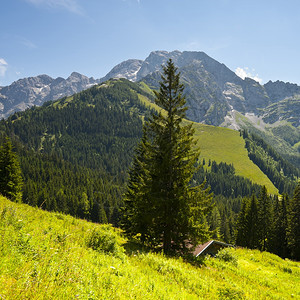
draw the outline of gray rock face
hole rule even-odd
[[[242,84],[243,93],[246,100],[245,104],[245,108],[246,112],[255,112],[253,113],[259,114],[259,109],[263,109],[271,103],[271,101],[263,86],[254,80],[246,77]]]
[[[292,97],[295,95],[299,95],[300,93],[300,86],[299,86],[295,84],[287,83],[280,81],[278,81],[274,82],[270,81],[264,85],[264,87],[267,93],[272,101],[275,102],[282,100],[286,98]]]
[[[59,77],[54,79],[47,75],[41,75],[34,77],[24,78],[12,83],[10,86],[3,87],[0,91],[0,118],[5,118],[15,111],[21,111],[26,109],[35,105],[39,106],[46,101],[58,99],[62,97],[71,95],[87,88],[97,83],[98,81],[75,72],[74,72],[66,79]]]
[[[283,106],[280,102],[285,99],[299,99],[300,87],[295,84],[286,83],[278,81],[261,85],[257,82],[249,78],[242,79],[223,64],[213,59],[203,52],[186,51],[182,52],[178,51],[154,51],[144,60],[130,59],[117,65],[103,78],[96,80],[74,72],[66,79],[59,77],[54,79],[46,75],[42,75],[18,80],[9,86],[0,88],[0,118],[7,116],[15,111],[23,110],[34,105],[40,105],[47,100],[53,100],[76,93],[93,85],[107,80],[111,78],[125,78],[132,81],[144,80],[150,87],[155,88],[159,86],[161,67],[170,57],[179,69],[182,81],[185,85],[186,97],[188,106],[187,117],[194,121],[214,125],[222,125],[237,129],[239,128],[238,123],[232,126],[228,120],[235,122],[232,117],[237,112],[244,114],[250,113],[263,118],[269,122],[275,122],[286,118],[294,120],[298,118],[292,110],[289,114],[279,112]],[[297,101],[284,102],[284,110],[288,110],[287,103],[293,103],[293,108]],[[226,119],[226,125],[223,124]]]
[[[273,124],[275,122],[284,120],[289,122],[290,123],[295,127],[299,129],[299,134],[300,132],[300,95],[295,95],[294,97],[286,98],[283,100],[273,103],[265,108],[264,111],[263,120],[267,123]]]
[[[171,57],[181,73],[181,78],[185,86],[186,97],[188,107],[187,116],[194,121],[214,125],[223,125],[226,118],[226,125],[232,128],[239,129],[239,125],[233,120],[234,124],[228,123],[228,116],[232,117],[236,112],[264,117],[265,120],[274,122],[285,119],[286,114],[274,112],[275,107],[269,108],[270,105],[290,97],[294,99],[300,96],[300,87],[295,84],[280,82],[269,82],[265,85],[261,85],[253,79],[248,78],[242,79],[223,64],[218,62],[202,52],[192,52],[188,51],[182,52],[176,51],[172,52],[160,51],[155,51],[150,54],[148,58],[144,61],[136,79],[140,78],[152,87],[158,87],[160,76],[156,72],[161,71],[161,66]],[[291,112],[287,120],[295,120],[295,113]],[[272,117],[268,118],[268,114],[272,114]],[[276,106],[282,108],[282,104]]]
[[[176,51],[171,52],[163,51],[153,51],[155,52],[151,52],[149,56],[143,62],[139,71],[137,74],[137,80],[141,80],[144,77],[151,73],[162,70],[161,69],[161,65],[165,64],[170,57],[175,63],[182,52]]]
[[[142,65],[143,61],[141,60],[134,59],[130,59],[128,60],[123,62],[114,67],[106,76],[101,79],[101,82],[103,82],[110,79],[111,78],[125,78],[131,81],[136,81],[137,79],[137,74],[139,71]]]

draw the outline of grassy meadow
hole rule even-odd
[[[22,204],[13,203],[0,196],[0,299],[192,299],[300,299],[300,263],[282,259],[270,253],[243,249],[227,249],[219,254],[217,258],[205,258],[201,261],[186,261],[181,258],[169,258],[161,254],[145,251],[136,245],[126,242],[119,230],[107,225],[95,224],[57,213],[51,213]]]
[[[201,154],[200,158],[209,161],[209,159],[218,163],[223,162],[234,165],[236,171],[236,175],[239,175],[249,179],[254,183],[261,185],[265,185],[269,193],[274,194],[279,194],[277,189],[270,180],[260,169],[260,168],[249,159],[247,150],[245,147],[245,142],[238,131],[233,130],[221,127],[211,126],[185,120],[186,123],[192,123],[195,130],[195,139],[198,141],[197,146],[201,149]],[[139,95],[139,99],[145,106],[164,113],[164,111],[155,104],[151,102],[148,98],[142,95]]]

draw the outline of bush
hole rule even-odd
[[[242,291],[235,288],[233,287],[225,286],[218,289],[218,293],[219,299],[231,299],[229,300],[238,299],[244,299],[244,295]]]
[[[216,258],[218,258],[220,260],[227,262],[231,262],[232,264],[237,266],[237,262],[238,262],[237,256],[236,256],[233,248],[224,248],[220,250],[219,250],[217,254],[216,253]]]
[[[117,256],[122,256],[124,253],[124,249],[122,246],[123,241],[120,238],[114,230],[109,226],[105,226],[104,228],[100,227],[101,228],[95,228],[88,236],[86,242],[87,242],[87,246],[93,249],[94,250],[101,252],[111,253]]]

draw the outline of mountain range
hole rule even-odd
[[[64,96],[68,96],[112,78],[125,78],[134,82],[144,82],[153,89],[159,89],[161,65],[171,58],[181,73],[181,79],[185,86],[185,93],[188,109],[187,116],[190,120],[200,123],[230,128],[235,130],[244,129],[257,133],[273,146],[284,156],[300,167],[300,86],[279,81],[274,82],[270,81],[263,85],[250,78],[242,79],[223,64],[213,59],[203,52],[181,51],[168,52],[164,51],[154,51],[144,60],[130,59],[117,65],[104,77],[99,79],[89,78],[74,71],[67,79],[59,78],[54,79],[46,75],[41,75],[18,80],[9,86],[0,88],[0,118],[5,118],[14,112],[24,110],[35,105],[39,106],[46,101],[58,99]]]

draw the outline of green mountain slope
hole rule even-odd
[[[141,135],[142,119],[148,115],[151,109],[159,109],[150,101],[153,97],[152,92],[146,84],[142,83],[136,84],[121,78],[121,80],[112,80],[70,97],[47,103],[40,107],[28,110],[23,113],[17,113],[5,121],[1,121],[0,131],[17,138],[30,149],[43,154],[50,154],[54,153],[64,160],[76,165],[98,170],[116,177],[121,182],[126,181],[126,172],[130,164],[134,149]],[[243,139],[239,137],[239,133],[232,130],[194,123],[196,134],[201,151],[201,159],[220,161],[235,165],[236,174],[248,178],[255,183],[266,185],[270,193],[277,193],[276,188],[259,168],[249,160]]]
[[[201,157],[205,158],[205,160],[211,159],[219,163],[224,161],[228,164],[233,164],[236,170],[236,174],[249,179],[254,183],[265,185],[270,193],[276,194],[278,190],[266,175],[262,172],[260,168],[249,159],[247,151],[245,147],[245,142],[238,132],[236,131],[220,127],[215,127],[198,123],[194,124],[196,131],[196,137],[198,140],[198,144],[201,150]]]
[[[219,258],[206,258],[202,263],[196,262],[192,264],[180,258],[169,258],[162,255],[145,251],[137,246],[126,242],[118,230],[108,225],[99,225],[60,214],[47,212],[22,204],[13,203],[0,196],[0,228],[1,236],[0,259],[0,297],[7,300],[14,299],[296,299],[300,297],[299,281],[300,277],[300,263],[281,259],[277,256],[266,252],[252,251],[244,249],[238,249],[223,253]]]
[[[244,115],[236,111],[230,113],[230,115],[226,121],[222,123],[222,126],[229,126],[234,125],[257,135],[264,139],[267,143],[277,150],[279,154],[299,168],[300,164],[299,139],[300,139],[300,128],[297,124],[293,115],[298,113],[299,100],[293,102],[288,100],[284,100],[271,105],[262,111],[262,116],[256,116],[253,114],[248,114]],[[280,121],[274,121],[275,117],[281,119]],[[297,103],[297,106],[293,107],[293,103]],[[274,123],[267,123],[272,121]]]
[[[237,175],[250,179],[254,183],[265,185],[270,193],[276,194],[278,190],[266,175],[262,172],[260,168],[249,159],[247,150],[245,147],[245,140],[241,137],[239,132],[229,129],[221,127],[212,126],[194,122],[192,122],[195,130],[195,137],[198,141],[197,145],[201,150],[201,154],[200,158],[207,161],[212,160],[216,161],[217,163],[224,162],[228,164],[233,164]],[[139,98],[145,105],[159,111],[161,111],[159,107],[150,101],[147,97],[140,95]],[[141,83],[142,86],[145,86],[145,83]],[[185,122],[191,122],[190,120]]]

